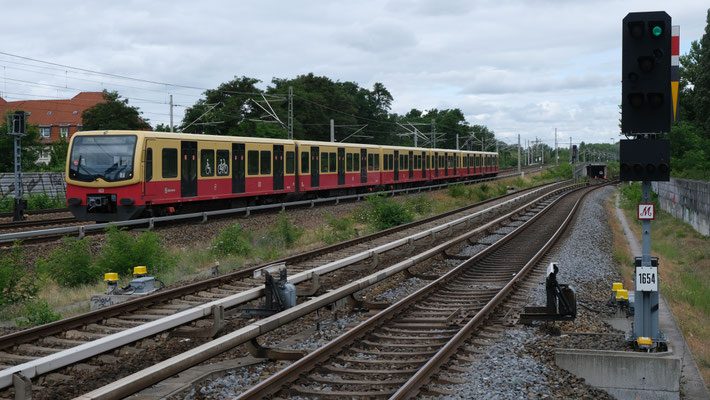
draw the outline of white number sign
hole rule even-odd
[[[655,208],[654,204],[650,203],[638,203],[638,220],[655,220]]]
[[[636,280],[635,289],[638,291],[658,291],[658,280],[657,267],[636,267]]]

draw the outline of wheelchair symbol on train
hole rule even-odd
[[[218,171],[218,175],[228,175],[228,166],[225,159],[221,159],[219,160]]]

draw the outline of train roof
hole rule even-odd
[[[142,131],[114,130],[107,130],[103,131],[80,131],[71,136],[102,135],[136,135],[140,138],[154,138],[173,139],[178,140],[182,139],[201,140],[226,141],[240,141],[256,143],[295,144],[293,140],[257,137],[246,137],[223,135],[210,135],[186,133],[170,132]]]
[[[333,142],[314,141],[304,140],[295,140],[296,143],[309,146],[332,146],[336,147],[357,148],[378,148],[378,145],[368,144],[351,143]]]

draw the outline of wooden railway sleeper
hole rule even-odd
[[[251,340],[245,343],[251,355],[256,358],[264,358],[272,360],[290,360],[294,361],[299,359],[306,355],[306,352],[301,350],[289,350],[266,347],[259,344],[255,337],[251,339]]]
[[[213,338],[224,329],[224,323],[225,311],[223,305],[214,305],[211,307],[212,323],[208,326],[203,328],[183,327],[177,329],[170,333],[170,336],[175,337],[200,338]]]

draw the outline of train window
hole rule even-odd
[[[248,175],[258,175],[259,173],[259,152],[255,150],[251,150],[249,151],[248,152]]]
[[[260,174],[263,175],[267,175],[271,174],[271,152],[269,151],[261,151],[260,158],[261,156],[260,169]]]
[[[323,152],[322,154],[321,152],[321,172],[323,173],[327,173],[328,171],[328,153]]]
[[[336,172],[337,162],[336,152],[332,152],[330,153],[329,154],[329,171],[332,172]]]
[[[405,155],[404,158],[404,168],[402,169],[408,169],[409,167],[409,159],[408,155]]]
[[[215,163],[214,150],[209,150],[203,149],[200,153],[201,176],[213,176],[215,173]]]
[[[153,175],[153,153],[152,148],[148,148],[146,152],[145,176],[145,181],[147,182],[151,180]]]
[[[355,154],[353,160],[353,171],[360,171],[360,156],[357,154]]]
[[[373,170],[374,166],[374,155],[372,154],[368,154],[368,170],[371,171]]]
[[[162,151],[162,178],[173,178],[177,177],[178,173],[178,164],[177,160],[178,156],[177,148],[163,148]]]
[[[352,172],[353,168],[353,155],[352,153],[348,153],[346,156],[346,168],[347,172]]]
[[[292,151],[287,151],[286,154],[286,173],[289,174],[293,174],[295,170],[295,153]]]
[[[225,176],[229,175],[230,167],[229,169],[230,157],[229,150],[217,150],[217,176]]]
[[[309,153],[307,152],[302,152],[301,155],[301,173],[305,174],[309,173]]]
[[[395,168],[395,163],[394,156],[395,155],[391,154],[389,156],[389,166],[390,170],[394,170]]]
[[[430,162],[430,157],[428,154],[426,157],[426,168],[428,169],[432,168],[429,166],[431,165]]]
[[[374,159],[375,163],[374,168],[377,172],[378,171],[380,170],[380,161],[379,154],[375,154]]]

